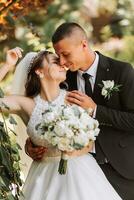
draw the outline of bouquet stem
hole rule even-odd
[[[67,169],[67,165],[68,155],[67,155],[62,152],[61,157],[61,159],[59,163],[59,166],[58,170],[59,174],[64,175],[62,174],[66,174]]]

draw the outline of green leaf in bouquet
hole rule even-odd
[[[9,120],[10,123],[14,125],[17,125],[17,123],[14,118],[10,115]]]
[[[79,119],[81,114],[79,110],[76,106],[73,106],[73,108],[75,116],[78,116]]]
[[[38,123],[35,127],[35,130],[38,130],[41,124],[40,122],[39,125]]]
[[[84,146],[78,143],[74,143],[73,146],[76,150],[81,150]]]
[[[52,132],[54,130],[54,126],[50,126],[47,128],[49,129],[47,130]]]

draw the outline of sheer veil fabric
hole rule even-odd
[[[25,93],[25,85],[27,76],[27,72],[29,67],[32,60],[37,54],[36,52],[29,52],[31,53],[27,53],[25,57],[20,61],[16,68],[13,81],[12,88],[12,92],[10,93],[14,94],[19,95],[24,95]]]
[[[36,52],[29,52],[31,53],[27,53],[25,57],[20,61],[16,68],[14,75],[12,86],[11,94],[20,95],[24,95],[25,93],[25,86],[27,75],[27,71],[30,64],[32,60],[37,54]],[[28,136],[27,137],[26,127],[25,125],[19,116],[16,115],[14,116],[17,123],[17,126],[15,126],[15,131],[17,134],[17,141],[21,147],[22,149],[20,152],[21,161],[21,165],[22,175],[23,180],[25,180],[31,164],[31,158],[26,155],[24,148],[25,142]]]

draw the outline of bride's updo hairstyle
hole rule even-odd
[[[40,93],[41,89],[41,85],[39,76],[35,73],[35,69],[36,70],[43,67],[42,64],[45,58],[48,64],[49,60],[48,59],[48,55],[53,54],[54,53],[47,51],[42,51],[38,53],[32,60],[28,68],[27,80],[25,86],[25,95],[28,97],[34,97],[38,95]]]

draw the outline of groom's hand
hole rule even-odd
[[[80,106],[84,109],[86,109],[86,110],[90,108],[94,111],[97,105],[96,104],[92,99],[92,98],[81,92],[76,90],[73,91],[69,92],[68,91],[66,98],[67,102],[69,102],[71,104],[76,104]]]
[[[35,146],[30,139],[29,137],[26,141],[25,148],[25,150],[26,154],[34,160],[36,161],[40,161],[43,157],[45,155],[43,154],[47,152],[47,148],[45,147],[39,146]]]

